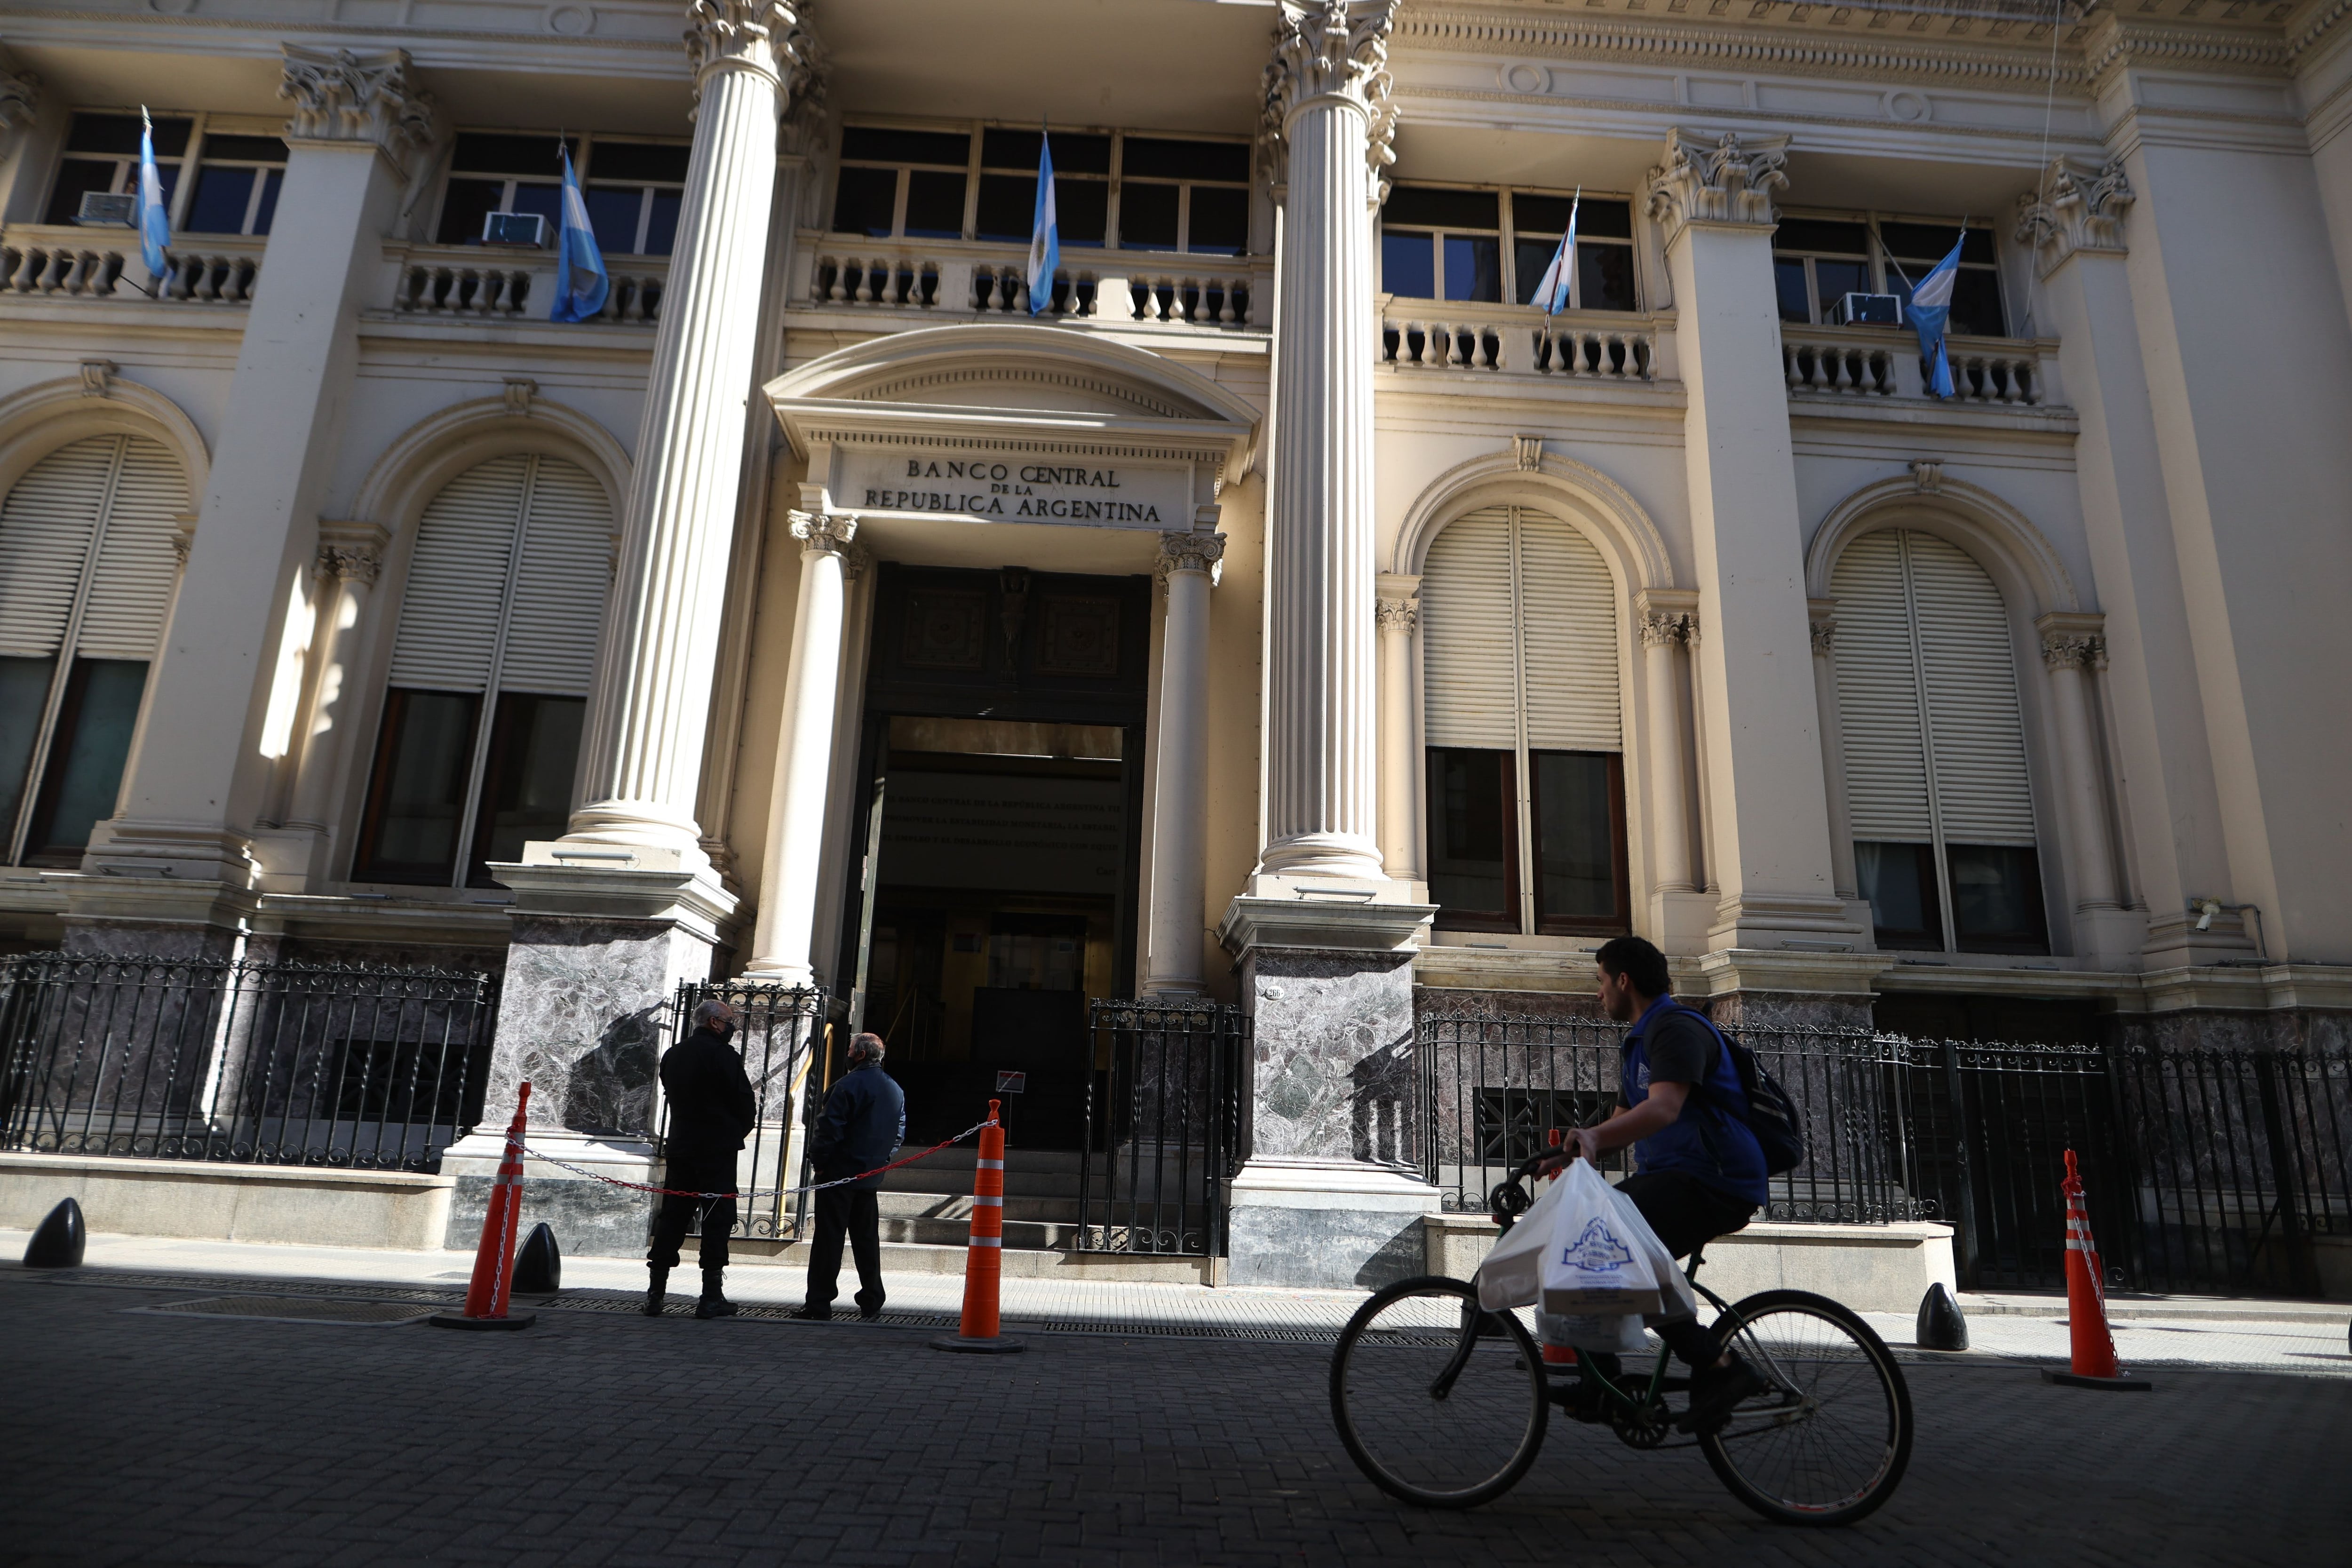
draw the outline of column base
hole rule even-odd
[[[590,1179],[536,1160],[525,1160],[520,1224],[525,1231],[541,1221],[551,1223],[564,1255],[642,1257],[647,1247],[650,1217],[659,1200],[652,1195]],[[477,1247],[504,1145],[504,1123],[478,1128],[443,1154],[441,1174],[454,1177],[443,1247],[469,1253]],[[620,1181],[657,1185],[658,1169],[651,1142],[641,1139],[590,1134],[535,1125],[525,1135],[531,1149]]]
[[[1717,896],[1702,890],[1685,888],[1654,890],[1648,902],[1652,940],[1670,957],[1696,955],[1707,951],[1709,933],[1716,921],[1719,902]]]
[[[42,882],[64,894],[66,908],[61,948],[76,957],[151,957],[210,963],[233,957],[254,924],[257,898],[245,885],[159,875],[114,875],[82,872],[44,872]]]
[[[1874,952],[1840,953],[1736,949],[1706,953],[1696,963],[1702,984],[1685,1000],[1704,1001],[1711,1017],[1727,1028],[1845,1029],[1872,1027],[1874,997],[1873,978],[1897,962],[1895,954]]]
[[[252,856],[249,839],[242,833],[195,824],[115,818],[100,821],[94,827],[82,864],[90,874],[216,883],[237,889],[256,887],[262,870]]]
[[[1760,893],[1724,896],[1717,906],[1714,921],[1706,935],[1710,950],[1778,950],[1824,953],[1869,952],[1874,944],[1872,919],[1866,901],[1843,900],[1832,896]]]
[[[1338,1289],[1375,1289],[1426,1271],[1423,1215],[1439,1212],[1439,1194],[1413,1172],[1340,1161],[1252,1158],[1230,1183],[1228,1280],[1231,1284]]]

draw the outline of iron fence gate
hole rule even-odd
[[[1239,1099],[1244,1081],[1250,1028],[1248,1017],[1233,1005],[1159,1000],[1095,1002],[1090,1008],[1092,1059],[1079,1166],[1077,1249],[1087,1251],[1222,1257],[1225,1249],[1226,1183],[1234,1172],[1239,1141]]]
[[[431,969],[121,957],[92,959],[48,952],[0,959],[0,1147],[35,1152],[430,1173],[478,1118],[495,1011],[493,981],[484,973]]]
[[[703,1000],[724,1000],[741,1015],[731,1044],[741,1055],[755,1100],[756,1120],[738,1161],[739,1198],[731,1236],[751,1238],[798,1238],[806,1235],[811,1194],[786,1191],[808,1184],[814,1162],[810,1134],[832,1075],[827,1048],[826,994],[824,990],[740,980],[681,984],[667,1012],[664,1049],[691,1033],[694,1010]],[[659,1131],[666,1141],[669,1105],[665,1098]]]

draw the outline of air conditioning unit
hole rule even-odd
[[[89,191],[82,195],[75,221],[81,226],[131,227],[136,226],[139,199],[136,194],[110,195]]]
[[[549,238],[549,224],[544,216],[536,214],[492,213],[486,216],[482,239],[484,244],[495,246],[545,248]]]
[[[1902,322],[1901,302],[1899,297],[1890,294],[1849,292],[1840,299],[1830,312],[1831,321],[1842,325],[1865,325],[1899,326]]]

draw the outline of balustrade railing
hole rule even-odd
[[[961,241],[920,245],[847,240],[838,236],[803,233],[794,298],[812,307],[1024,318],[1031,314],[1024,251],[1008,247],[982,247]],[[1261,327],[1271,284],[1271,261],[1260,258],[1172,258],[1101,252],[1066,259],[1055,276],[1053,299],[1041,314],[1056,318],[1209,327]]]
[[[1548,317],[1534,309],[1391,299],[1382,310],[1378,351],[1381,363],[1402,370],[1450,369],[1580,380],[1646,383],[1674,379],[1660,359],[1660,321],[1652,316],[1593,311]]]
[[[136,244],[96,243],[91,231],[71,227],[25,226],[0,232],[0,294],[86,299],[142,299],[205,304],[239,304],[250,301],[261,266],[261,247],[231,240],[214,249],[174,248],[166,252],[167,272],[151,284],[140,281],[145,268]]]
[[[1859,327],[1788,327],[1782,329],[1783,374],[1791,394],[1857,398],[1927,396],[1926,372],[1915,336],[1906,330]],[[2055,344],[2040,342],[1955,337],[1947,340],[1947,353],[1954,379],[1955,402],[2019,407],[2052,404],[2048,368],[2055,357]]]
[[[396,269],[391,306],[396,312],[426,317],[511,320],[547,316],[555,282],[552,258],[527,258],[467,247],[407,247],[389,253]],[[656,322],[667,278],[667,263],[613,258],[608,261],[609,295],[596,320],[623,325]]]

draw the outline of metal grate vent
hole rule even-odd
[[[289,1297],[238,1295],[163,1304],[138,1310],[159,1314],[209,1316],[259,1321],[334,1323],[373,1326],[390,1326],[414,1321],[430,1315],[436,1309],[420,1305]]]

